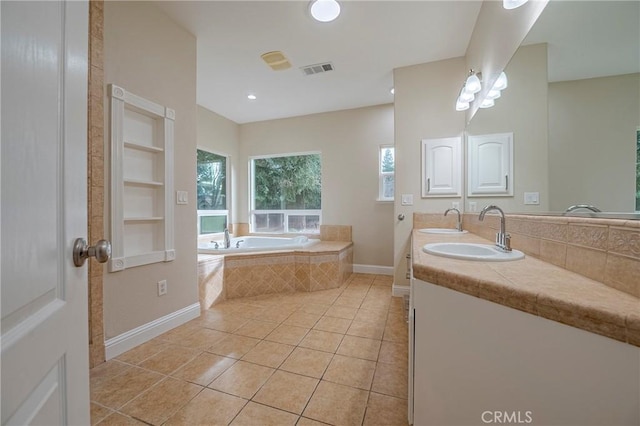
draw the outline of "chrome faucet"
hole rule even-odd
[[[225,228],[224,231],[224,248],[226,249],[230,248],[231,243],[230,240],[230,236],[228,228]]]
[[[498,211],[501,217],[500,227],[500,231],[496,235],[496,246],[505,251],[508,252],[512,251],[510,243],[510,235],[506,233],[505,216],[503,211],[500,207],[493,205],[489,205],[484,207],[480,213],[479,218],[480,221],[483,221],[485,214],[489,211],[494,210]]]
[[[601,212],[601,210],[596,207],[592,205],[582,204],[576,204],[578,205],[573,205],[566,209],[565,213],[571,212],[575,210],[581,209],[585,209],[589,210],[593,212]]]
[[[444,212],[444,216],[448,216],[446,215],[451,211],[455,211],[457,214],[457,224],[456,229],[461,232],[462,230],[461,214],[459,210],[456,208],[449,208]]]

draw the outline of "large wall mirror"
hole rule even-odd
[[[470,135],[509,132],[514,133],[514,195],[511,199],[491,200],[467,199],[467,211],[474,209],[468,204],[475,201],[500,203],[509,213],[563,214],[569,206],[583,204],[595,206],[604,213],[596,213],[580,208],[570,214],[603,217],[640,218],[640,25],[640,1],[567,1],[551,0],[505,70],[509,80],[509,86],[491,108],[479,110],[465,130]],[[539,197],[525,196],[534,193]]]

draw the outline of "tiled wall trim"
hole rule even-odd
[[[610,287],[640,298],[640,229],[640,221],[570,217],[535,216],[525,215],[506,215],[506,228],[512,238],[512,247],[542,260],[600,282]],[[487,215],[484,221],[480,222],[477,213],[465,213],[463,217],[463,226],[466,230],[489,240],[493,241],[500,225],[499,217],[495,215]],[[428,227],[451,227],[455,224],[454,220],[439,214],[414,213],[414,228],[418,229]]]
[[[104,115],[103,98],[104,76],[103,43],[104,0],[91,0],[89,4],[89,59],[88,116],[88,161],[87,176],[88,185],[87,189],[88,199],[88,240],[92,244],[104,237]],[[103,316],[103,265],[91,259],[89,263],[89,341],[90,367],[92,368],[105,361],[105,352]]]

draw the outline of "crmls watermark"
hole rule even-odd
[[[484,411],[481,415],[482,422],[486,424],[529,424],[533,422],[533,415],[532,411]]]

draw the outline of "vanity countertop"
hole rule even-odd
[[[524,259],[510,262],[491,262],[459,260],[428,254],[421,249],[425,244],[440,242],[458,242],[488,244],[492,242],[470,233],[452,236],[429,234],[414,231],[412,252],[413,274],[415,278],[516,309],[640,347],[640,299],[575,273],[527,255]]]

